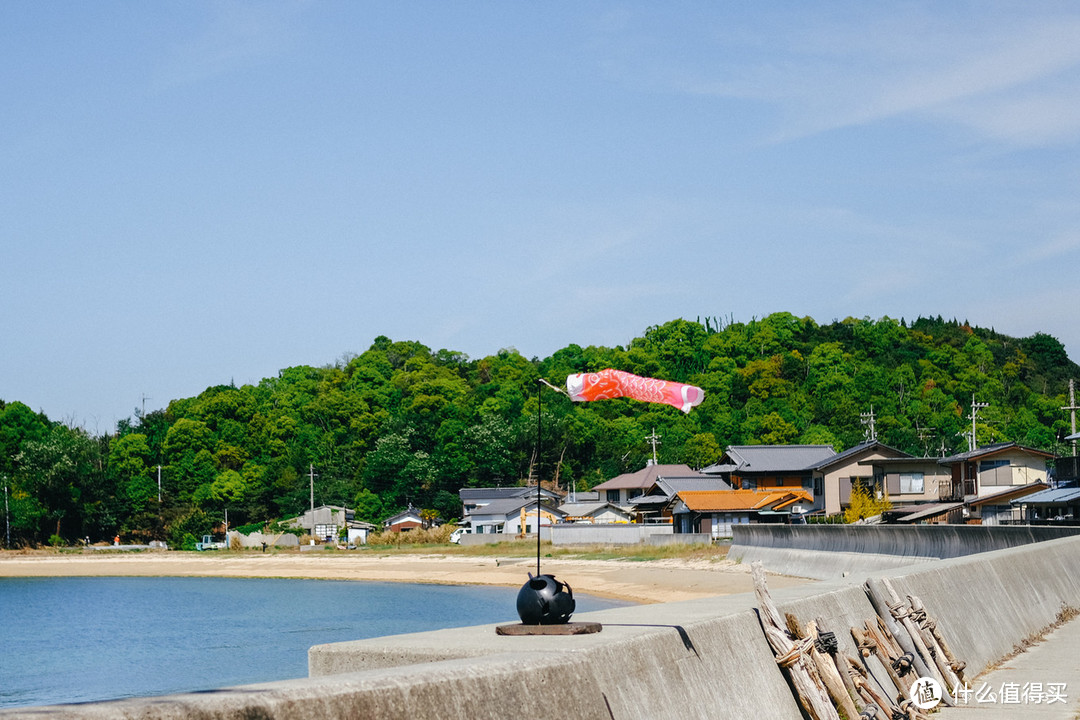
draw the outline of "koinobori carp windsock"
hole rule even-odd
[[[645,402],[664,403],[675,407],[686,413],[701,402],[704,396],[704,391],[695,386],[638,376],[622,371],[609,368],[595,373],[584,373],[568,375],[566,383],[568,394],[573,401],[587,401],[625,397]]]

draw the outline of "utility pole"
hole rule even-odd
[[[919,428],[917,432],[919,438],[924,448],[924,457],[929,457],[929,446],[927,441],[930,437],[931,431],[935,431],[935,428]],[[941,456],[945,456],[943,452]]]
[[[10,549],[11,544],[10,537],[10,524],[8,500],[8,485],[6,475],[4,488],[5,498],[5,515],[6,537],[6,541],[5,548]]]
[[[1070,411],[1071,423],[1071,430],[1070,435],[1076,435],[1077,431],[1076,416],[1076,412],[1080,407],[1077,406],[1075,396],[1075,380],[1070,378],[1069,385],[1069,406],[1060,409]],[[1075,458],[1077,454],[1077,445],[1076,440],[1072,440],[1072,454]]]
[[[158,502],[160,507],[162,500],[161,472],[162,466],[159,464],[157,467]]]
[[[976,419],[978,410],[989,407],[989,403],[981,403],[975,401],[975,395],[973,394],[972,398],[971,413],[972,427],[969,442],[969,451],[973,451],[977,449],[976,430]]]
[[[660,444],[660,440],[662,436],[658,436],[653,427],[651,435],[647,436],[645,439],[650,442],[652,449],[652,465],[658,465],[657,452],[657,445]]]
[[[873,407],[872,405],[869,413],[860,413],[861,423],[868,428],[867,429],[864,434],[866,442],[876,442],[876,421]]]
[[[314,480],[315,474],[313,470],[313,464],[309,464],[310,497],[311,530],[311,537],[315,538],[315,527],[314,504]]]
[[[142,403],[142,407],[141,411],[140,422],[144,416],[145,418],[145,403],[147,399],[152,399],[151,397],[147,396],[143,393],[141,397]]]

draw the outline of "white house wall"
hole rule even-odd
[[[887,457],[879,453],[872,453],[868,455],[853,458],[850,463],[833,469],[823,475],[824,510],[828,516],[842,512],[841,480],[856,477],[873,478],[873,469],[867,465],[858,465],[859,461],[875,460]],[[822,497],[815,497],[815,507],[822,507]]]
[[[947,496],[951,489],[952,478],[949,469],[942,466],[936,466],[931,472],[924,468],[907,470],[893,470],[885,474],[885,485],[891,501],[894,505],[904,505],[929,502],[938,502],[943,495]],[[906,493],[900,491],[900,475],[910,472],[923,472],[923,493]]]
[[[980,497],[995,494],[1008,487],[1028,485],[1034,483],[1047,481],[1046,461],[1040,457],[1034,457],[1026,453],[1014,452],[1009,452],[994,456],[992,460],[1008,460],[1010,465],[983,471],[978,470],[978,493]]]

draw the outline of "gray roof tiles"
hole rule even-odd
[[[1072,487],[1074,488],[1057,488],[1049,489],[1034,493],[1025,497],[1013,500],[1011,504],[1018,505],[1026,504],[1029,505],[1037,504],[1044,505],[1067,504],[1078,501],[1080,501],[1080,488]]]
[[[737,471],[760,473],[796,471],[806,470],[825,460],[833,458],[836,454],[832,447],[827,445],[752,445],[750,446],[730,446],[725,454],[737,467]]]
[[[631,473],[624,473],[594,487],[593,490],[639,489],[646,490],[652,487],[660,477],[694,477],[700,475],[684,464],[656,465],[650,464],[638,471]]]

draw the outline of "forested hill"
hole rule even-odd
[[[545,359],[528,359],[511,349],[477,360],[449,350],[432,351],[420,343],[378,337],[367,351],[332,365],[290,367],[256,385],[211,387],[197,397],[172,400],[167,409],[120,423],[116,436],[94,437],[51,421],[18,402],[0,403],[0,475],[9,478],[13,543],[112,537],[116,532],[132,539],[173,536],[228,513],[232,526],[294,515],[309,506],[309,472],[315,472],[315,502],[356,507],[361,518],[377,520],[412,504],[451,518],[460,514],[457,491],[461,486],[513,485],[535,477],[586,488],[622,472],[640,468],[652,452],[645,436],[657,431],[659,461],[701,467],[716,461],[725,446],[735,444],[828,443],[841,450],[863,441],[871,412],[879,441],[912,453],[935,455],[966,449],[972,400],[989,405],[978,412],[977,442],[1013,441],[1040,449],[1063,451],[1058,441],[1068,428],[1068,380],[1080,375],[1059,341],[1045,333],[1018,339],[952,320],[848,319],[821,326],[811,319],[780,313],[748,322],[678,320],[650,328],[624,348],[567,346]],[[687,415],[667,406],[623,400],[577,403],[544,388],[540,464],[535,466],[538,377],[561,386],[567,374],[608,368],[699,385],[707,392],[703,403]],[[158,504],[158,466],[163,498]]]

